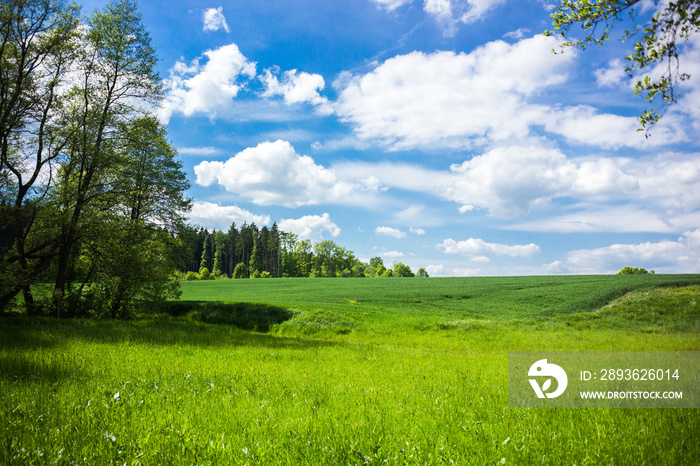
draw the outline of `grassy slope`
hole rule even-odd
[[[125,322],[7,318],[0,329],[0,463],[157,464],[271,464],[456,463],[465,464],[549,464],[695,464],[700,455],[698,410],[580,410],[516,410],[507,408],[507,350],[700,350],[700,286],[660,292],[639,292],[657,284],[700,282],[700,276],[656,277],[548,277],[417,280],[269,280],[185,283],[183,299],[254,302],[296,309],[294,317],[264,335],[227,326],[206,324],[186,318],[157,317]],[[594,303],[606,295],[609,301],[633,290],[638,294],[601,310]]]

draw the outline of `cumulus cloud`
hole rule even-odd
[[[406,233],[400,230],[390,227],[380,226],[375,229],[375,233],[379,235],[392,237],[398,239],[406,237]]]
[[[322,76],[317,74],[311,74],[304,72],[299,72],[295,69],[284,72],[281,82],[277,75],[280,71],[276,70],[267,69],[264,74],[260,78],[266,88],[263,93],[263,97],[283,96],[285,103],[289,104],[304,103],[309,103],[316,106],[319,112],[325,114],[329,114],[333,111],[329,106],[327,98],[320,95],[318,92],[323,90],[325,86],[325,82]]]
[[[606,113],[602,113],[590,106],[582,105],[572,107],[549,109],[542,116],[545,129],[551,133],[560,135],[572,142],[588,145],[593,145],[608,149],[618,149],[622,147],[632,147],[640,149],[647,149],[651,147],[658,147],[689,140],[681,124],[672,118],[662,120],[654,129],[653,138],[646,138],[644,133],[639,131],[639,122],[637,117],[627,117]]]
[[[278,225],[281,230],[297,234],[301,239],[309,239],[319,237],[325,232],[330,233],[332,237],[336,237],[340,234],[341,230],[334,222],[332,222],[328,213],[324,213],[322,216],[314,215],[304,216],[298,219],[285,219],[280,221]]]
[[[202,17],[203,21],[203,31],[216,31],[220,29],[224,29],[227,33],[230,32],[229,28],[226,22],[225,16],[223,14],[223,7],[219,6],[218,8],[212,8],[205,10]]]
[[[245,81],[254,78],[256,74],[256,62],[251,62],[243,55],[235,44],[229,44],[213,50],[206,51],[203,57],[199,57],[188,64],[180,60],[170,69],[170,77],[164,80],[166,91],[166,96],[159,110],[159,118],[166,123],[174,113],[180,113],[186,116],[191,116],[195,114],[203,114],[213,118],[220,113],[231,109],[233,100],[245,85]]]
[[[460,254],[477,258],[478,261],[483,261],[490,256],[506,255],[512,257],[530,257],[538,253],[541,249],[536,244],[532,243],[525,245],[508,245],[497,243],[488,243],[478,238],[472,238],[462,241],[457,241],[450,238],[435,246],[449,254]]]
[[[407,164],[377,163],[346,163],[334,166],[344,179],[355,180],[372,175],[381,186],[431,194],[460,205],[460,214],[485,208],[492,216],[513,217],[551,205],[555,199],[574,199],[571,209],[576,209],[577,213],[558,220],[554,231],[572,230],[579,221],[584,231],[654,231],[665,232],[687,227],[695,218],[692,214],[700,209],[700,157],[696,154],[682,154],[664,153],[651,157],[628,158],[624,157],[609,158],[601,157],[569,158],[559,150],[537,146],[503,146],[474,157],[460,164],[453,164],[449,170],[435,170]],[[619,215],[600,215],[600,202],[612,202],[623,206]],[[411,224],[411,218],[420,218],[427,213],[419,206],[415,206],[400,217],[404,223]],[[548,220],[529,224],[524,229],[553,226]],[[638,221],[647,215],[647,222]],[[648,217],[655,212],[657,217]]]
[[[444,189],[442,196],[447,199],[463,205],[475,205],[487,209],[494,214],[501,216],[512,216],[549,203],[554,196],[569,188],[575,171],[575,166],[566,160],[566,156],[557,150],[534,147],[508,147],[495,149],[481,156],[477,156],[459,165],[452,165],[451,170],[455,177],[453,183]]]
[[[607,68],[601,68],[594,71],[597,83],[601,87],[612,86],[616,86],[623,82],[627,78],[627,74],[625,71],[625,66],[620,59],[614,59],[609,62]]]
[[[431,264],[427,266],[426,267],[426,271],[427,271],[429,275],[433,276],[434,275],[440,275],[443,273],[444,269],[444,265],[440,264]]]
[[[202,162],[195,167],[196,183],[203,186],[208,186],[216,182],[229,191],[248,198],[254,203],[262,205],[279,205],[290,207],[348,200],[355,187],[350,183],[338,180],[334,172],[316,164],[311,157],[297,154],[289,142],[278,140],[274,142],[264,142],[255,147],[245,149],[225,162]]]
[[[424,229],[420,228],[416,228],[410,227],[410,229],[409,231],[414,234],[421,236],[426,234],[426,232]]]
[[[390,58],[365,75],[344,78],[336,82],[340,95],[334,105],[336,113],[342,120],[350,124],[361,139],[378,141],[393,149],[428,148],[467,148],[490,140],[497,141],[528,135],[530,125],[540,121],[547,109],[528,103],[528,98],[548,87],[566,81],[567,67],[574,62],[576,53],[556,55],[550,52],[558,43],[557,39],[540,35],[512,44],[501,41],[491,42],[469,53],[437,52],[429,54],[415,52]]]
[[[197,201],[193,203],[189,218],[191,222],[197,224],[210,228],[223,229],[228,229],[234,221],[238,225],[245,223],[254,223],[258,225],[266,225],[270,223],[270,217],[266,215],[258,215],[234,205],[232,206],[223,206],[209,202]]]
[[[628,265],[661,271],[680,273],[691,272],[696,273],[700,268],[700,230],[695,229],[686,233],[675,241],[667,240],[656,242],[647,242],[636,244],[615,244],[604,247],[592,249],[582,249],[569,252],[563,260],[549,264],[550,271],[568,273],[613,273]]]

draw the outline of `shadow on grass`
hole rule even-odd
[[[69,378],[83,377],[84,372],[71,361],[68,355],[58,355],[54,354],[47,357],[32,358],[27,355],[19,353],[0,355],[0,380],[4,380],[22,382],[32,382],[39,381],[53,383]]]
[[[244,330],[253,330],[259,332],[268,332],[272,326],[279,324],[294,317],[292,311],[273,305],[240,302],[234,303],[206,301],[176,301],[166,303],[162,311],[171,316],[182,316],[187,315],[192,318],[206,323],[232,325]]]
[[[278,336],[259,332],[268,330],[282,318],[291,318],[292,312],[279,308],[269,309],[254,315],[255,311],[263,311],[271,306],[249,305],[239,314],[229,312],[238,307],[230,304],[218,309],[213,302],[208,304],[204,310],[192,311],[183,316],[159,315],[147,315],[128,320],[82,319],[59,319],[48,317],[15,316],[3,318],[0,327],[0,352],[15,349],[20,351],[60,347],[77,342],[105,344],[136,344],[176,346],[185,345],[208,347],[222,347],[251,346],[255,347],[304,349],[338,345],[343,343],[328,341]]]

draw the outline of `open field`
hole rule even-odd
[[[186,316],[143,316],[130,321],[58,320],[13,316],[0,321],[0,464],[562,464],[696,464],[700,454],[700,415],[697,409],[513,409],[507,408],[507,352],[513,350],[700,350],[700,276],[636,276],[472,278],[466,279],[343,279],[233,280],[184,283],[181,310],[192,309]],[[259,312],[279,319],[266,334],[203,321],[226,321],[228,311],[243,313],[242,327]]]

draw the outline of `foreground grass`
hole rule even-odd
[[[0,464],[444,464],[696,464],[699,453],[700,414],[691,409],[508,409],[507,404],[507,350],[699,350],[700,288],[695,286],[655,291],[640,281],[636,292],[606,308],[524,313],[527,303],[507,303],[520,311],[484,312],[477,317],[465,307],[475,301],[492,302],[475,291],[465,293],[466,281],[429,284],[440,291],[410,294],[401,308],[401,285],[394,293],[366,290],[354,280],[326,281],[315,297],[294,296],[294,287],[281,294],[275,281],[209,282],[185,290],[185,299],[202,300],[209,285],[211,300],[246,301],[293,308],[293,316],[264,334],[241,330],[230,325],[210,325],[189,317],[152,317],[129,321],[100,321],[11,318],[0,323]],[[548,286],[541,286],[541,296],[555,296]],[[560,303],[575,301],[561,294]],[[447,294],[469,298],[438,298]]]

